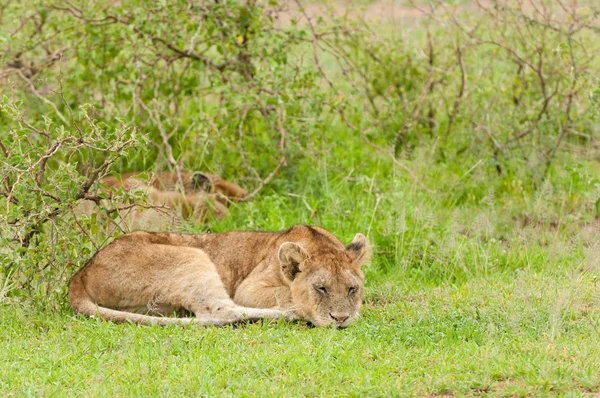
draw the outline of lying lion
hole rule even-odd
[[[121,188],[131,191],[139,190],[144,192],[148,197],[151,208],[123,206],[119,213],[123,225],[129,230],[143,229],[156,231],[172,228],[183,219],[187,219],[197,223],[203,223],[210,213],[220,219],[228,214],[227,202],[240,200],[247,196],[247,191],[238,185],[224,180],[212,174],[196,172],[181,172],[180,177],[185,194],[180,192],[176,189],[178,178],[177,174],[167,172],[153,173],[148,181],[140,178],[140,172],[125,173],[119,177],[111,176],[101,179],[102,190],[110,196],[111,190]],[[82,200],[75,209],[75,213],[91,215],[96,209],[94,201],[89,200]]]
[[[370,250],[364,235],[358,233],[347,247],[326,229],[299,225],[282,232],[233,232],[193,235],[162,233],[135,232],[124,235],[99,252],[75,276],[69,286],[70,305],[76,312],[117,322],[130,321],[135,323],[164,325],[173,324],[221,325],[262,318],[304,319],[317,326],[346,327],[357,318],[362,302],[364,278],[361,268],[369,259]],[[191,313],[196,317],[181,318],[164,316]]]

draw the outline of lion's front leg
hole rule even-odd
[[[234,295],[233,301],[238,305],[247,307],[275,309],[284,313],[286,319],[291,320],[297,319],[294,310],[290,290],[287,285],[273,286],[273,284],[264,280],[259,280],[250,276],[239,286]]]

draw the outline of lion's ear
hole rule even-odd
[[[363,234],[357,233],[353,240],[346,248],[354,257],[356,263],[360,266],[362,266],[369,262],[371,258],[371,249],[369,244],[366,238]]]
[[[290,281],[294,280],[296,276],[301,270],[302,264],[309,256],[305,249],[293,242],[285,242],[280,247],[278,253],[278,259],[283,273]]]
[[[212,193],[213,189],[213,184],[210,178],[206,175],[198,172],[193,174],[192,181],[192,188],[196,191],[201,190],[208,193]]]

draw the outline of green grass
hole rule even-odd
[[[304,324],[265,323],[223,328],[140,327],[133,325],[118,325],[74,316],[67,312],[59,314],[36,314],[13,307],[2,307],[0,326],[3,331],[0,343],[0,390],[2,394],[31,395],[152,396],[208,395],[363,396],[456,394],[527,395],[565,394],[580,395],[600,388],[600,363],[598,293],[597,280],[587,275],[559,272],[540,273],[530,270],[523,270],[513,275],[508,274],[491,278],[476,278],[462,285],[449,284],[435,288],[424,287],[417,281],[404,278],[375,278],[369,281],[365,307],[361,319],[346,330],[308,328]]]
[[[57,312],[38,311],[23,304],[3,304],[0,313],[0,395],[169,396],[196,395],[352,396],[497,395],[583,395],[600,391],[600,289],[599,237],[590,206],[595,194],[594,184],[579,184],[592,174],[596,166],[581,164],[574,175],[572,159],[563,158],[545,186],[533,194],[491,193],[482,189],[488,182],[474,171],[467,187],[456,182],[465,172],[459,167],[454,173],[435,167],[426,183],[439,189],[435,195],[424,194],[399,176],[383,161],[347,157],[338,158],[335,152],[320,161],[298,162],[296,171],[305,177],[304,189],[288,196],[283,177],[257,200],[234,207],[232,217],[208,225],[214,231],[237,229],[277,229],[302,222],[326,226],[347,242],[357,232],[368,233],[375,246],[375,260],[366,269],[367,285],[362,318],[345,330],[311,328],[301,323],[262,323],[222,328],[145,327],[115,324],[73,315],[69,309]],[[465,190],[470,194],[457,206],[455,197]],[[189,231],[200,232],[203,228],[188,226]],[[525,226],[518,217],[530,217]]]
[[[559,156],[545,183],[536,188],[512,176],[490,179],[491,165],[471,161],[435,164],[417,152],[413,161],[406,161],[435,193],[425,193],[389,161],[364,149],[357,138],[333,125],[321,144],[332,149],[318,157],[306,156],[289,163],[255,201],[233,205],[231,217],[202,226],[185,225],[187,232],[257,229],[278,230],[301,222],[325,227],[348,243],[356,232],[366,233],[374,246],[374,261],[366,267],[366,294],[361,318],[345,330],[310,328],[301,323],[262,323],[222,328],[141,327],[134,325],[119,325],[74,315],[65,305],[61,311],[42,310],[17,297],[23,293],[0,295],[0,395],[29,396],[83,395],[88,396],[178,396],[184,395],[279,396],[379,396],[476,395],[509,396],[583,395],[600,392],[600,238],[595,206],[598,195],[598,163],[566,154]]]
[[[65,232],[48,229],[42,237],[49,241],[48,231],[64,233],[65,246],[38,246],[23,253],[0,247],[0,256],[7,255],[28,273],[7,273],[0,265],[0,396],[550,396],[600,396],[600,164],[596,145],[597,120],[589,119],[589,141],[568,138],[543,179],[536,157],[543,153],[531,133],[531,142],[501,158],[503,171],[499,176],[484,136],[476,136],[469,126],[470,109],[457,119],[453,134],[459,137],[446,158],[438,155],[438,139],[414,128],[414,146],[397,154],[431,192],[419,188],[406,171],[394,165],[387,155],[370,148],[318,98],[311,103],[290,98],[286,104],[286,164],[254,200],[230,205],[232,214],[222,221],[212,220],[206,225],[182,225],[182,231],[279,230],[301,223],[323,226],[348,243],[358,231],[367,235],[374,248],[373,262],[366,267],[366,294],[361,318],[347,329],[311,328],[302,323],[266,322],[222,328],[145,327],[127,324],[120,325],[74,315],[66,303],[66,286],[71,273],[86,262],[93,245],[84,238],[80,247],[82,232],[73,226]],[[190,131],[173,137],[175,154],[184,168],[212,171],[252,189],[259,180],[242,165],[237,136],[243,135],[249,163],[265,178],[279,159],[277,126],[258,114],[239,128],[235,117],[243,107],[235,105],[217,117],[217,92],[198,94],[193,85],[183,98],[183,124],[190,123]],[[168,164],[151,143],[111,169],[116,172],[135,169],[166,170]],[[64,73],[67,97],[80,92],[82,101],[91,101],[87,89],[97,82],[96,71],[85,62],[79,74]],[[384,116],[372,134],[373,141],[387,149],[404,119]],[[145,116],[116,113],[104,114],[107,124],[123,119],[146,133],[156,129]],[[426,30],[402,31],[409,39],[390,54],[418,54]],[[353,88],[330,55],[323,54],[321,65],[345,93]],[[485,111],[493,129],[513,134],[514,121],[493,107]],[[349,118],[358,127],[371,128],[360,104],[365,99],[355,93],[343,99],[356,108]],[[510,76],[506,65],[496,64],[484,88],[492,93]],[[487,59],[477,52],[466,58],[471,68],[487,77]],[[222,130],[208,131],[197,109],[205,109],[206,115],[214,116]],[[310,64],[312,49],[310,43],[296,47],[296,57]],[[23,104],[30,114],[40,113],[46,105],[31,97]],[[473,96],[473,106],[492,103],[495,97]],[[117,109],[132,100],[113,91]],[[327,84],[307,91],[307,97],[328,92]],[[32,292],[21,287],[27,275],[34,277]],[[118,45],[121,29],[106,28]],[[28,189],[22,197],[24,214],[29,214]],[[226,94],[242,104],[250,100],[242,94]],[[170,88],[169,72],[155,82]],[[107,77],[121,73],[119,64]],[[558,126],[545,120],[553,134]],[[454,45],[445,50],[454,57]],[[529,95],[538,103],[535,89]],[[91,237],[103,244],[103,236]],[[363,5],[371,0],[352,0]],[[39,118],[50,115],[50,107]]]

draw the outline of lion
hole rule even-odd
[[[145,230],[158,231],[174,227],[184,219],[190,220],[196,223],[203,223],[210,214],[214,215],[217,219],[221,219],[229,213],[227,206],[228,202],[243,200],[247,195],[247,191],[235,183],[229,182],[213,174],[197,172],[186,172],[176,173],[164,172],[152,173],[147,181],[141,178],[141,172],[131,172],[116,176],[103,177],[100,181],[102,187],[100,192],[110,197],[115,189],[122,189],[130,191],[141,191],[147,195],[151,208],[124,206],[119,211],[121,222],[126,230]],[[96,210],[94,201],[83,199],[74,210],[78,214],[90,215]],[[184,194],[176,189],[180,177]]]
[[[141,231],[125,234],[97,253],[74,277],[69,286],[70,305],[75,312],[111,321],[164,325],[176,324],[223,325],[266,318],[304,319],[316,326],[345,327],[357,319],[361,307],[364,287],[364,275],[360,268],[369,261],[371,251],[365,235],[357,234],[349,245],[345,245],[331,233],[322,228],[302,225],[297,225],[285,231],[271,232],[235,231],[222,233],[192,234],[155,233]]]

